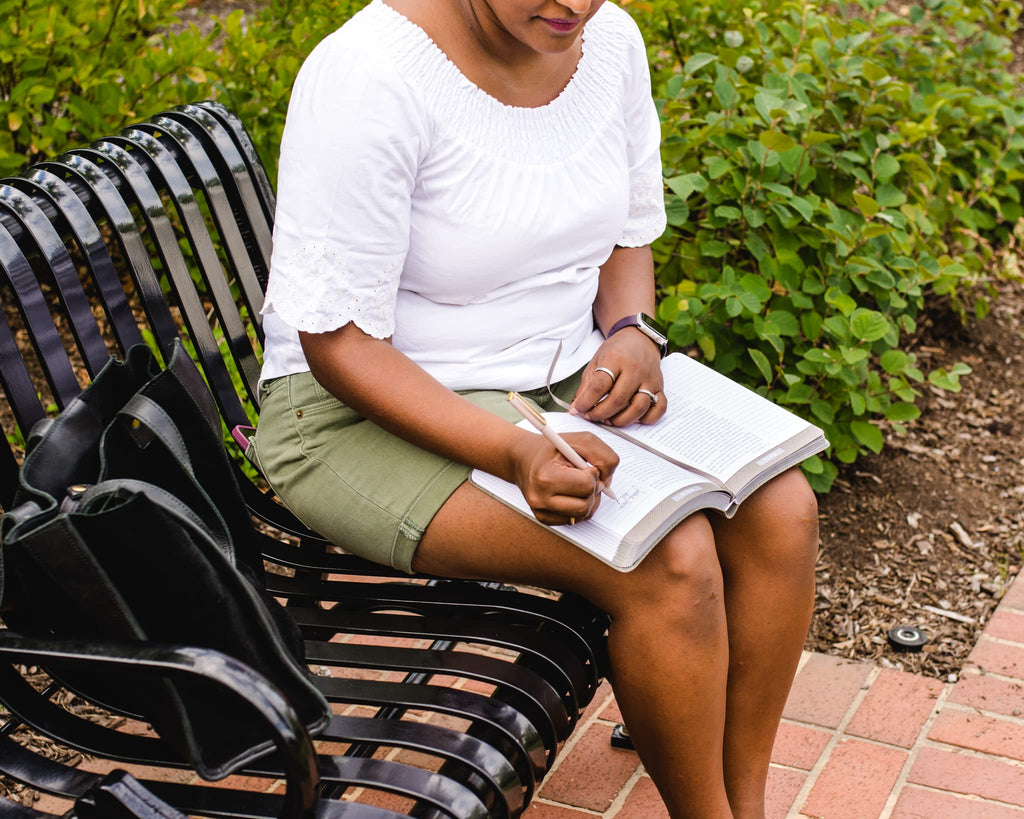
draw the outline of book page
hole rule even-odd
[[[668,500],[672,508],[678,508],[696,496],[719,488],[705,477],[676,465],[645,450],[614,434],[608,429],[565,413],[549,413],[544,416],[559,433],[588,432],[602,438],[619,456],[620,460],[611,484],[619,502],[602,495],[598,508],[590,519],[571,526],[550,527],[603,560],[614,564],[622,541],[628,539],[631,531],[643,522],[648,515]],[[472,482],[509,505],[532,517],[532,513],[518,486],[476,469],[471,476]],[[518,426],[536,432],[527,422],[521,422]],[[640,527],[645,531],[653,524]]]
[[[759,468],[768,466],[820,434],[816,427],[710,368],[682,354],[669,355],[662,363],[669,411],[656,425],[634,424],[621,430],[629,438],[674,460],[715,478],[735,491],[739,488],[731,479],[753,463]]]

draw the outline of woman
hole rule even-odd
[[[628,317],[655,312],[651,243],[665,228],[657,120],[641,33],[622,10],[602,0],[375,0],[313,51],[294,85],[282,147],[273,258],[265,311],[267,336],[257,450],[265,474],[283,500],[310,526],[352,551],[408,571],[534,584],[578,593],[609,612],[613,687],[638,752],[673,816],[763,817],[765,783],[774,735],[810,620],[817,539],[815,499],[798,471],[783,474],[746,501],[733,519],[695,514],[673,530],[633,572],[619,573],[468,484],[468,471],[478,467],[518,484],[542,524],[571,524],[593,513],[602,484],[612,484],[617,456],[592,434],[566,436],[593,468],[573,468],[543,437],[516,428],[504,391],[523,391],[547,409],[543,386],[556,345],[564,342],[555,387],[580,415],[610,424],[654,423],[666,412],[658,344]]]

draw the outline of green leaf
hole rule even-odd
[[[842,138],[838,134],[816,131],[809,131],[803,135],[801,142],[806,146],[811,147],[819,144],[837,141]]]
[[[876,454],[880,453],[884,445],[884,439],[880,430],[872,424],[862,421],[852,421],[850,425],[850,429],[856,440]]]
[[[758,309],[760,309],[760,304],[766,302],[771,296],[771,290],[764,278],[755,274],[746,274],[741,278],[739,283],[742,289],[756,298],[758,302]]]
[[[901,190],[890,184],[882,184],[875,190],[875,195],[878,205],[884,208],[894,208],[904,204],[907,200],[906,195]]]
[[[736,295],[742,305],[749,311],[752,313],[759,313],[762,307],[762,301],[753,293],[745,291]]]
[[[669,188],[685,201],[693,192],[703,192],[707,189],[708,183],[706,179],[699,173],[689,173],[666,179],[666,183]]]
[[[699,52],[690,57],[686,62],[683,69],[683,73],[688,76],[694,74],[703,67],[716,60],[716,56],[712,54],[704,52]]]
[[[908,364],[909,359],[906,353],[900,350],[888,350],[880,356],[880,362],[885,372],[894,375],[902,373]]]
[[[733,164],[727,160],[721,157],[713,157],[707,164],[709,177],[713,180],[718,179],[734,168]]]
[[[829,403],[821,399],[811,400],[811,412],[816,418],[826,424],[832,424],[835,419],[835,414],[833,409]]]
[[[687,224],[690,212],[685,200],[675,196],[666,197],[665,209],[668,224],[677,227],[681,227]]]
[[[865,308],[857,308],[851,316],[850,325],[853,335],[857,338],[870,343],[881,339],[888,331],[890,326],[884,315],[876,311]]]
[[[844,315],[850,315],[856,308],[856,301],[847,294],[835,288],[829,288],[825,295],[825,301],[835,307]]]
[[[778,334],[784,336],[790,337],[797,336],[801,330],[797,318],[791,312],[783,310],[769,310],[765,318],[774,324],[778,329]]]
[[[725,75],[717,79],[714,84],[714,91],[716,96],[723,108],[730,109],[734,107],[738,96],[735,88],[732,83]]]
[[[781,98],[772,94],[761,92],[756,95],[754,100],[755,108],[767,124],[771,125],[774,118],[772,114],[773,111],[782,109],[784,102]]]
[[[767,148],[779,152],[789,151],[796,146],[796,142],[789,136],[783,133],[776,131],[762,131],[759,137],[759,142]]]
[[[875,161],[875,175],[878,180],[885,181],[896,175],[900,170],[900,164],[898,160],[890,155],[882,153],[878,155]]]
[[[811,222],[813,215],[813,209],[811,205],[805,198],[798,196],[793,196],[788,200],[788,204],[800,214],[806,222]]]
[[[821,475],[824,471],[824,463],[820,457],[815,455],[803,460],[802,465],[804,471],[814,475]]]
[[[714,361],[716,354],[716,346],[713,337],[705,335],[698,337],[697,342],[705,358],[709,361]]]
[[[901,402],[892,403],[886,410],[885,417],[891,421],[903,422],[913,420],[920,416],[920,410],[911,403]]]
[[[727,243],[715,239],[711,239],[700,242],[700,247],[701,255],[713,258],[720,258],[726,255],[731,249]]]
[[[763,352],[755,348],[748,348],[747,351],[750,357],[760,372],[766,382],[771,383],[773,379],[770,362]]]
[[[810,311],[800,314],[800,320],[801,326],[805,337],[811,341],[816,341],[821,337],[823,319],[820,314],[814,311]]]
[[[870,218],[879,212],[880,208],[878,203],[870,197],[854,192],[853,197],[859,209],[865,217]]]

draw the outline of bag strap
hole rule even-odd
[[[74,511],[88,513],[114,498],[124,497],[128,493],[141,494],[173,516],[185,525],[191,527],[213,542],[224,556],[234,564],[234,548],[225,525],[218,515],[217,526],[212,526],[190,507],[168,491],[156,485],[135,479],[121,478],[106,480],[89,488],[75,499]]]
[[[166,411],[155,401],[143,394],[137,393],[117,413],[118,417],[128,418],[130,433],[142,449],[150,443],[139,434],[139,430],[144,427],[149,436],[157,438],[175,458],[186,472],[194,479],[195,475],[185,442],[176,423]]]

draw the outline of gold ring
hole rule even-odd
[[[569,524],[570,526],[575,525],[576,519],[575,517],[570,517],[569,522]]]

